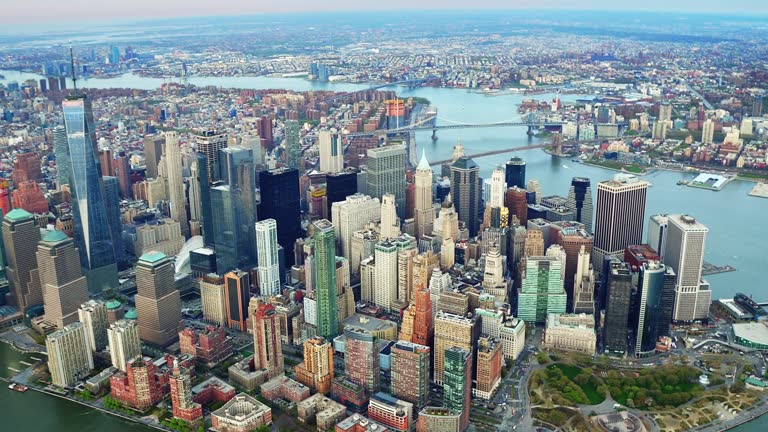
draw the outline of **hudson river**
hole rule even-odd
[[[765,217],[768,213],[768,199],[747,196],[753,184],[749,182],[733,181],[721,191],[716,192],[676,185],[679,180],[693,178],[692,174],[664,171],[653,171],[643,177],[654,185],[648,191],[646,216],[661,213],[687,213],[697,218],[709,228],[705,260],[717,265],[732,264],[738,271],[708,276],[713,292],[713,299],[733,296],[737,292],[752,294],[757,301],[768,301],[768,293],[764,288],[765,245],[768,241]],[[10,426],[25,426],[30,430],[59,430],[63,431],[100,430],[131,431],[143,428],[62,400],[32,392],[17,394],[3,389],[0,393],[0,404],[3,408],[3,420]],[[488,96],[459,89],[425,88],[411,89],[395,88],[401,97],[425,97],[438,108],[438,125],[450,122],[473,123],[490,123],[518,119],[517,106],[525,98],[551,99],[552,95],[523,96],[519,95]],[[497,127],[438,131],[438,141],[432,143],[431,132],[416,133],[419,155],[425,146],[429,160],[443,160],[449,158],[458,139],[462,142],[468,155],[499,149],[524,146],[529,142],[524,127]],[[574,162],[566,158],[553,158],[539,149],[516,153],[527,162],[527,179],[538,179],[544,195],[566,195],[571,178],[575,176],[589,177],[592,181],[594,197],[597,182],[611,178],[615,172]],[[367,85],[342,83],[334,84],[310,82],[302,79],[262,77],[223,77],[201,78],[189,78],[190,84],[253,89],[282,88],[298,91],[319,90],[352,91],[367,88]],[[124,75],[116,78],[83,80],[80,85],[87,88],[123,88],[154,89],[163,83],[162,79],[144,78],[131,75]],[[486,179],[493,169],[508,160],[511,153],[475,159],[481,168],[481,175]],[[768,417],[764,417],[733,430],[740,432],[754,432],[768,430]],[[39,75],[0,70],[5,79],[0,82],[23,81],[31,78],[40,79]],[[0,344],[0,376],[7,374],[6,358],[10,349],[4,344]],[[563,100],[573,100],[578,96],[564,95]]]

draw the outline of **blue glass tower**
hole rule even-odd
[[[81,265],[88,280],[89,292],[99,292],[106,288],[114,288],[118,287],[116,261],[110,226],[105,205],[105,195],[99,158],[97,152],[94,119],[90,100],[84,95],[73,95],[62,102],[64,115],[68,150],[70,161],[70,187],[74,224],[75,239],[80,255]]]
[[[115,259],[119,266],[125,262],[125,248],[122,236],[122,223],[120,211],[119,182],[117,177],[109,176],[104,176],[103,179],[105,194],[105,205],[114,247]]]
[[[204,153],[198,151],[196,155],[198,168],[197,179],[193,179],[198,182],[199,186],[201,205],[202,225],[204,245],[210,247],[214,245],[214,237],[213,218],[211,202],[211,195],[207,159]]]

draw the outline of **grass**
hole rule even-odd
[[[763,180],[768,179],[768,174],[758,174],[746,172],[742,173],[738,173],[736,177],[746,179],[753,180]]]
[[[601,403],[605,400],[605,396],[598,391],[595,382],[595,377],[593,379],[580,386],[581,388],[589,399],[590,405],[596,405]],[[560,369],[566,377],[572,380],[582,372],[581,368],[572,365],[560,364],[556,364],[548,367],[554,367]]]
[[[610,169],[629,172],[631,173],[640,174],[645,173],[645,169],[637,164],[624,164],[617,161],[596,159],[594,158],[587,161],[588,164],[590,164]]]

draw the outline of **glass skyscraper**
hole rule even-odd
[[[522,282],[518,299],[518,317],[528,323],[544,323],[548,314],[562,314],[566,312],[567,298],[561,277],[562,262],[553,257],[536,256],[527,258],[525,276]]]
[[[260,171],[259,176],[259,182],[261,201],[258,207],[258,214],[261,219],[274,219],[279,222],[278,241],[285,251],[285,264],[287,268],[293,265],[294,259],[294,243],[301,235],[301,215],[298,171],[290,168],[280,168],[267,171]]]
[[[634,355],[641,357],[655,354],[656,345],[659,336],[667,336],[666,332],[672,320],[672,309],[674,302],[674,295],[676,276],[671,268],[657,262],[653,261],[642,264],[638,285],[638,313],[637,320],[634,324],[635,330],[635,340]]]
[[[213,215],[212,211],[210,186],[208,168],[207,158],[203,152],[197,152],[196,155],[198,171],[197,172],[197,178],[192,181],[198,181],[199,189],[202,223],[203,237],[205,246],[214,246],[214,240]]]
[[[105,176],[103,179],[105,195],[105,203],[113,241],[116,262],[121,265],[125,260],[125,248],[122,236],[122,223],[120,211],[119,182],[117,177]]]
[[[314,222],[314,263],[313,267],[315,288],[317,304],[317,334],[329,340],[338,335],[337,297],[335,243],[335,233],[333,224],[329,220],[324,219]]]
[[[79,251],[81,264],[88,279],[89,290],[94,293],[109,287],[117,287],[117,269],[112,235],[105,205],[104,192],[100,162],[97,152],[94,119],[90,100],[84,95],[69,96],[62,104],[65,122],[67,145],[71,166],[69,180],[74,221],[75,240]]]
[[[255,171],[253,161],[252,150],[243,148],[226,148],[219,151],[219,172],[221,177],[229,186],[232,202],[235,208],[234,221],[237,232],[237,255],[239,263],[244,270],[256,265],[256,250],[254,225],[257,219],[256,214],[255,191]],[[213,219],[218,222],[218,217]]]
[[[57,170],[57,188],[60,189],[63,184],[69,184],[70,169],[71,171],[66,130],[64,126],[56,126],[53,130],[53,144]]]
[[[591,186],[590,185],[590,179],[585,177],[573,177],[567,199],[567,206],[575,212],[575,220],[585,225],[588,232],[592,232],[593,210]]]

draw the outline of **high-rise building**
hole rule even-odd
[[[353,168],[345,171],[326,175],[326,190],[327,212],[328,216],[332,214],[332,207],[333,203],[345,201],[346,197],[356,194],[358,191],[357,182],[358,173]]]
[[[444,406],[450,410],[457,412],[461,412],[460,430],[464,431],[469,424],[469,416],[470,408],[473,366],[472,365],[472,351],[467,350],[460,347],[452,347],[445,350],[444,354],[445,358],[444,389]]]
[[[57,189],[61,190],[62,186],[69,183],[69,181],[71,170],[66,130],[64,126],[59,125],[53,128],[53,140],[54,154],[56,163],[57,185]]]
[[[18,185],[23,182],[37,182],[41,177],[41,158],[37,152],[17,153],[13,164],[13,168],[11,177],[14,183]]]
[[[280,278],[277,236],[277,222],[273,219],[267,219],[255,223],[256,245],[258,260],[258,283],[261,296],[275,296],[280,294]]]
[[[207,157],[201,152],[196,152],[197,177],[192,179],[198,186],[200,205],[200,216],[202,220],[202,226],[204,246],[214,246],[215,242],[215,235],[213,211],[211,198],[209,174],[209,166]]]
[[[568,195],[567,207],[575,212],[575,221],[583,224],[588,232],[592,232],[592,217],[593,210],[592,199],[592,195],[590,183],[590,179],[585,177],[573,177]]]
[[[257,124],[258,128],[258,133],[262,140],[262,145],[265,152],[266,153],[272,150],[274,146],[274,142],[273,125],[272,119],[267,115],[263,115],[259,120]]]
[[[507,303],[508,297],[506,281],[504,277],[505,269],[498,245],[493,244],[485,257],[485,265],[482,285],[485,292],[494,296],[496,300],[502,303]]]
[[[431,347],[402,340],[396,342],[391,348],[391,391],[394,396],[412,403],[417,407],[424,407],[429,401],[430,351]]]
[[[708,288],[708,284],[701,279],[706,239],[708,231],[707,227],[690,215],[669,215],[663,256],[664,264],[673,268],[677,276],[675,292],[675,304],[673,320],[681,322],[688,322],[707,319],[711,298],[711,293]]]
[[[334,130],[333,131],[325,130],[318,131],[318,142],[320,158],[320,171],[328,173],[337,173],[343,171],[344,157],[344,153],[342,140],[342,136]]]
[[[659,256],[663,259],[666,246],[666,240],[668,225],[668,215],[664,214],[658,214],[650,217],[648,226],[647,243],[651,248],[659,254]]]
[[[529,323],[544,323],[548,314],[562,314],[566,312],[567,295],[563,287],[563,282],[561,278],[561,272],[562,264],[556,257],[532,256],[526,259],[525,273],[518,296],[518,304],[517,317]]]
[[[129,361],[141,355],[141,348],[138,324],[133,320],[118,320],[111,324],[107,332],[111,361],[113,366],[124,372],[127,372],[127,365]]]
[[[471,236],[476,236],[479,226],[478,215],[481,208],[480,205],[482,197],[482,181],[479,176],[479,166],[471,159],[465,157],[461,157],[451,165],[450,169],[451,175],[451,195],[458,214],[459,220],[466,224]]]
[[[303,345],[303,362],[296,366],[295,370],[296,374],[296,379],[303,384],[321,394],[327,394],[330,390],[334,375],[333,348],[330,342],[321,337],[315,337],[306,340]]]
[[[642,357],[652,355],[656,352],[656,344],[660,336],[670,336],[662,332],[669,329],[672,317],[670,313],[672,306],[664,303],[674,296],[676,274],[671,268],[657,262],[653,261],[644,263],[640,270],[637,298],[637,321],[631,324],[634,328],[635,344],[633,351],[634,356]]]
[[[87,376],[94,367],[91,349],[88,344],[83,324],[79,322],[74,322],[48,335],[46,339],[46,348],[48,355],[48,366],[51,376],[51,383],[58,387],[72,387],[79,380]]]
[[[160,347],[165,347],[176,341],[181,327],[181,303],[179,291],[175,288],[175,269],[174,264],[165,254],[158,252],[150,252],[142,255],[139,259],[136,266],[136,280],[137,292],[135,299],[138,321],[140,338],[145,342]]]
[[[522,189],[526,189],[526,163],[520,157],[513,157],[506,163],[505,170],[505,181],[508,188],[516,187]]]
[[[164,152],[165,140],[165,136],[161,135],[150,135],[144,137],[144,152],[146,171],[146,177],[151,179],[158,177],[158,165]]]
[[[158,366],[149,359],[138,356],[128,361],[125,373],[117,373],[110,378],[110,396],[124,404],[141,411],[148,409],[158,403],[168,393],[168,387],[164,385],[167,381],[167,375],[159,373]]]
[[[473,352],[478,338],[480,329],[476,319],[438,311],[435,318],[434,355],[433,361],[434,381],[439,384],[443,384],[445,377],[445,354],[448,349],[454,347],[460,348],[469,352]]]
[[[265,302],[260,297],[252,297],[248,308],[252,323],[252,330],[254,341],[254,368],[257,370],[266,370],[269,380],[284,373],[284,368],[279,321],[273,305]]]
[[[704,121],[702,128],[702,135],[701,142],[706,145],[713,143],[714,133],[714,123],[711,118]]]
[[[591,266],[590,254],[586,250],[584,246],[581,246],[577,259],[577,269],[574,277],[573,290],[573,298],[572,302],[573,306],[573,313],[578,314],[584,313],[594,315],[595,311],[594,290],[594,272]]]
[[[241,201],[239,191],[228,185],[220,185],[210,188],[212,209],[214,238],[214,245],[216,253],[216,266],[217,272],[222,273],[239,268],[249,269],[256,262],[255,251],[254,227],[253,223],[254,215],[248,214]],[[246,224],[250,224],[249,228]]]
[[[5,215],[2,226],[2,237],[4,248],[6,266],[5,270],[15,304],[20,311],[24,311],[29,307],[43,304],[44,300],[39,278],[36,253],[37,245],[41,238],[39,229],[35,223],[33,215],[22,209],[14,209]]]
[[[203,417],[203,410],[202,405],[192,400],[192,380],[189,371],[178,364],[178,359],[175,359],[172,372],[169,378],[170,392],[173,415],[176,418],[189,422],[197,421]]]
[[[338,335],[337,298],[336,267],[334,225],[326,219],[314,222],[314,247],[313,278],[317,302],[317,334],[329,340]]]
[[[501,383],[503,359],[501,345],[498,339],[487,337],[481,337],[478,342],[476,357],[476,376],[475,380],[476,384],[472,394],[484,399],[490,399],[493,394]]]
[[[433,178],[434,174],[431,167],[427,161],[425,151],[423,151],[421,159],[416,169],[414,178],[415,188],[415,197],[414,216],[416,227],[416,238],[421,240],[421,237],[432,233],[435,216],[435,210],[433,202]]]
[[[219,163],[220,150],[226,148],[228,139],[226,134],[217,132],[213,130],[206,130],[199,133],[195,138],[196,150],[205,156],[205,172],[208,176],[207,180],[210,182],[221,179],[219,171]],[[198,167],[202,176],[202,167]]]
[[[408,432],[413,430],[413,421],[414,417],[413,404],[396,398],[384,392],[379,392],[372,395],[369,402],[367,414],[370,420],[362,425],[380,424],[375,430],[381,430],[385,428],[386,431],[399,432]],[[350,428],[348,432],[356,432],[360,428]]]
[[[294,120],[285,120],[285,139],[286,161],[286,165],[291,168],[299,170],[302,170],[301,163],[302,160],[301,155],[301,150],[300,127],[298,121]]]
[[[182,176],[182,167],[181,154],[179,146],[177,133],[173,131],[165,132],[165,153],[163,158],[165,161],[168,177],[167,182],[169,194],[170,208],[170,212],[171,218],[179,222],[183,237],[189,237],[189,227],[184,190],[184,184]]]
[[[510,225],[512,225],[512,216],[516,217],[519,224],[524,227],[527,226],[527,222],[528,218],[527,214],[528,210],[527,193],[525,189],[515,186],[514,186],[507,189],[505,197],[505,203],[507,207],[510,220]]]
[[[42,189],[40,187],[36,182],[26,181],[25,182],[17,183],[15,189],[12,194],[12,203],[14,208],[23,209],[31,213],[42,214],[47,213],[49,208],[47,199],[46,199]]]
[[[661,122],[671,122],[672,118],[672,106],[668,101],[664,101],[659,107],[659,115],[658,120]]]
[[[128,156],[125,151],[120,150],[114,162],[115,168],[114,173],[118,180],[118,184],[121,198],[128,199],[132,198],[131,191],[131,167]]]
[[[285,251],[293,251],[295,240],[301,236],[300,199],[298,173],[295,169],[281,168],[259,172],[259,180],[261,199],[258,209],[259,219],[274,219],[280,222],[280,228],[278,232],[278,242]],[[294,262],[293,253],[286,253],[285,260],[285,268],[290,268]]]
[[[85,328],[86,336],[91,350],[95,352],[103,350],[107,345],[107,328],[109,324],[109,317],[107,304],[96,300],[88,300],[77,309],[78,321],[82,322]]]
[[[613,180],[600,182],[598,188],[594,234],[593,262],[595,269],[602,269],[603,261],[606,256],[617,256],[623,253],[624,249],[630,245],[641,244],[645,216],[646,196],[649,183],[629,174],[617,174]]]
[[[381,211],[381,216],[380,235],[382,239],[390,239],[398,237],[401,233],[400,228],[400,220],[397,216],[397,210],[395,200],[395,195],[387,193],[382,196],[380,213]]]
[[[422,286],[415,294],[415,301],[412,307],[414,308],[414,321],[411,342],[422,345],[432,346],[434,335],[434,323],[433,319],[434,315],[432,302],[430,292]]]
[[[84,95],[69,96],[62,104],[63,108],[69,153],[71,163],[70,184],[71,201],[74,219],[75,242],[80,254],[80,260],[91,292],[99,292],[107,288],[114,288],[118,286],[116,264],[113,241],[105,204],[104,189],[99,158],[97,154],[95,130],[91,101]]]
[[[82,275],[78,254],[73,241],[62,232],[53,230],[47,233],[37,245],[37,259],[39,275],[43,296],[46,320],[60,328],[77,320],[77,312],[80,305],[88,300],[88,293],[86,280]]]
[[[398,251],[396,245],[388,240],[384,240],[375,246],[375,288],[373,298],[373,303],[387,311],[391,310],[393,306],[393,302],[397,300],[397,279],[398,275],[397,258]]]
[[[239,330],[245,332],[248,327],[248,317],[250,296],[250,277],[249,273],[236,269],[225,274],[224,278],[225,284],[225,305],[227,321],[227,327]]]
[[[367,150],[367,160],[368,170],[366,178],[367,184],[367,192],[371,197],[382,199],[384,194],[394,194],[399,217],[404,218],[406,205],[405,204],[406,180],[405,172],[406,162],[406,146],[402,144],[392,144],[381,147]]]
[[[379,362],[378,339],[370,332],[362,328],[353,326],[346,326],[344,330],[345,344],[345,354],[344,358],[345,366],[345,372],[349,380],[365,388],[366,392],[370,394],[377,392],[379,388],[379,377],[380,371]]]
[[[227,326],[226,301],[226,294],[224,282],[224,278],[216,274],[208,273],[198,280],[200,291],[203,315],[203,319],[207,322],[222,326]]]
[[[608,265],[607,286],[603,332],[603,345],[606,352],[621,354],[626,353],[628,340],[627,336],[632,290],[632,276],[629,266],[614,256]]]
[[[381,206],[378,198],[373,198],[369,196],[358,193],[347,197],[344,201],[334,203],[331,207],[331,219],[335,228],[335,234],[339,241],[341,248],[340,255],[352,261],[352,241],[354,232],[363,229],[370,222],[376,221],[380,220],[381,210]]]
[[[116,261],[119,265],[124,263],[126,259],[126,251],[125,244],[122,237],[123,226],[122,221],[122,217],[120,211],[120,200],[119,181],[118,177],[104,176],[102,178],[104,186],[105,207],[107,212],[107,216],[112,239],[113,247]]]

